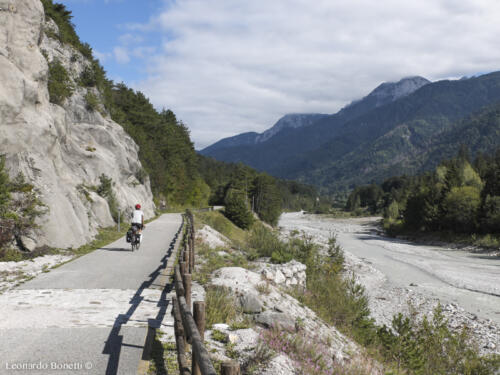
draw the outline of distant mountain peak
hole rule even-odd
[[[266,141],[285,129],[293,129],[308,126],[320,119],[328,116],[328,115],[312,113],[293,113],[285,115],[276,122],[273,126],[262,133],[250,132],[240,134],[222,139],[200,151],[203,155],[208,155],[215,150],[231,147],[237,147],[262,143]]]
[[[353,101],[342,109],[345,110],[351,110],[359,104],[368,105],[372,108],[375,108],[392,102],[401,98],[409,95],[431,82],[425,78],[418,76],[409,76],[411,77],[406,77],[396,82],[384,82],[378,86],[366,96],[360,99]]]
[[[376,97],[382,103],[379,105],[385,104],[389,101],[394,101],[402,97],[409,95],[424,86],[432,82],[425,78],[418,76],[412,76],[403,78],[397,82],[385,82],[381,84],[372,91],[368,96]]]
[[[322,118],[328,115],[313,113],[291,113],[285,115],[276,122],[273,126],[262,133],[256,138],[256,143],[260,143],[265,141],[269,139],[281,131],[288,128],[297,128],[307,126]]]

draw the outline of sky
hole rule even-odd
[[[73,22],[82,41],[89,43],[111,79],[143,92],[159,111],[163,108],[171,109],[190,129],[196,149],[201,149],[225,137],[249,131],[261,132],[272,126],[280,117],[288,113],[334,113],[353,100],[363,97],[382,82],[395,81],[407,76],[420,75],[430,80],[453,79],[485,72],[500,70],[500,49],[497,44],[500,34],[500,1],[492,0],[252,0],[54,0],[64,3],[73,13]]]

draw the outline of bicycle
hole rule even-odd
[[[138,233],[138,229],[137,227],[133,225],[129,230],[127,234],[127,242],[130,242],[132,251],[138,250],[140,247],[140,234]]]

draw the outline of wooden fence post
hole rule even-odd
[[[174,324],[174,330],[178,356],[179,374],[187,374],[189,370],[187,366],[185,353],[186,345],[186,336],[184,330],[182,321],[178,302],[176,296],[173,296],[172,299],[173,306]]]
[[[186,273],[186,263],[183,261],[181,261],[180,264],[180,270],[182,278],[184,278],[184,276]]]
[[[184,286],[186,303],[189,311],[191,311],[191,298],[192,282],[192,278],[191,274],[187,273],[184,275],[183,282]]]
[[[239,363],[234,361],[232,361],[228,362],[222,363],[221,368],[221,375],[240,375],[240,368]]]
[[[195,301],[193,304],[193,316],[201,338],[202,342],[204,341],[205,321],[205,301]],[[193,350],[192,357],[192,375],[202,375],[194,352]]]
[[[191,269],[194,270],[195,262],[195,249],[194,242],[195,244],[194,238],[194,234],[193,232],[191,239],[191,247],[190,251],[191,251],[190,255]],[[194,271],[190,272],[193,273],[193,272]]]

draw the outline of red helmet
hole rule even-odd
[[[141,210],[141,205],[140,204],[136,204],[135,207],[135,209],[139,210],[140,208]]]

